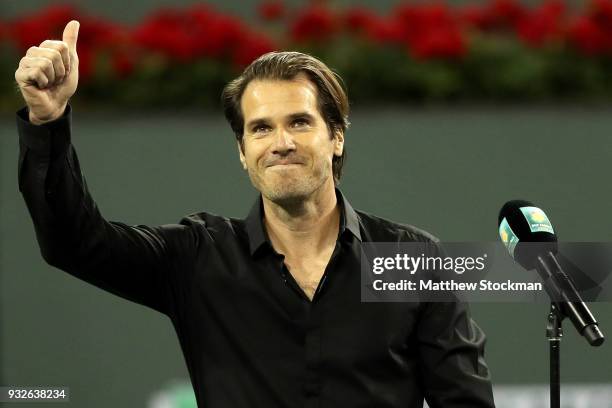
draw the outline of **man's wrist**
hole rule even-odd
[[[48,152],[52,143],[55,147],[50,151],[59,152],[64,151],[64,146],[70,143],[71,115],[71,107],[68,103],[61,116],[54,120],[39,125],[29,120],[29,109],[27,105],[15,113],[19,137],[21,142],[29,149],[39,151]]]
[[[62,105],[56,112],[50,115],[46,118],[39,118],[34,115],[30,109],[28,109],[28,116],[29,122],[35,125],[43,125],[54,121],[62,117],[65,112],[67,104]]]

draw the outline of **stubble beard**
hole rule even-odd
[[[284,174],[268,175],[266,180],[262,173],[254,174],[249,170],[249,176],[254,187],[267,199],[284,208],[297,208],[325,183],[326,178],[325,174],[331,173],[331,168],[327,169],[328,165],[306,174],[302,172],[293,175],[293,170],[289,170]]]

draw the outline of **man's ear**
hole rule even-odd
[[[335,156],[342,156],[343,151],[344,139],[344,135],[342,130],[336,130],[334,133],[334,138],[333,140],[334,144],[334,148],[333,152]]]
[[[237,141],[237,146],[239,153],[239,158],[241,163],[244,170],[247,170],[246,160],[243,152],[242,149],[241,145],[239,141]]]

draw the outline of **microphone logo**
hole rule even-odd
[[[521,207],[520,210],[524,216],[528,223],[531,233],[540,232],[545,232],[549,233],[554,234],[553,228],[548,218],[544,212],[540,208],[531,206],[529,207]]]
[[[502,241],[510,253],[511,256],[514,257],[514,252],[515,248],[519,241],[519,239],[509,225],[505,216],[499,226],[499,234]]]

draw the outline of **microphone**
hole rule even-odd
[[[557,238],[550,222],[544,211],[527,201],[521,200],[513,200],[506,203],[500,211],[498,219],[498,231],[502,241],[515,261],[528,270],[536,269],[543,281],[544,287],[552,301],[563,316],[569,317],[578,332],[588,341],[591,346],[600,346],[605,339],[594,317],[580,296],[573,282],[563,270],[555,255],[557,254]]]

